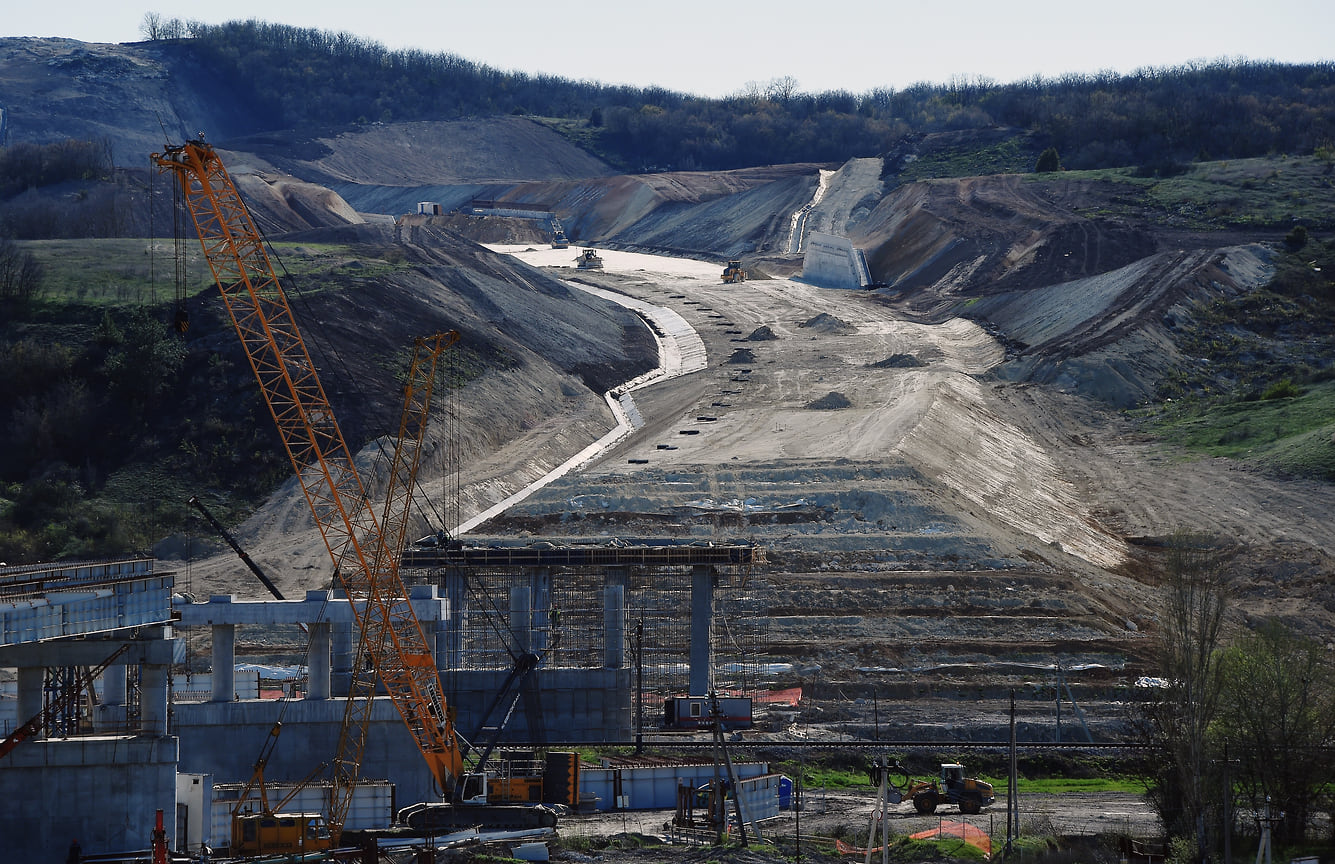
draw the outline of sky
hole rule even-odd
[[[915,83],[986,79],[1000,83],[1072,73],[1123,72],[1225,58],[1292,62],[1335,61],[1335,3],[1330,0],[1127,0],[1093,3],[1083,0],[913,0],[713,0],[541,2],[534,0],[439,0],[431,2],[359,0],[239,0],[184,8],[179,4],[128,6],[103,0],[11,3],[0,18],[0,36],[66,37],[88,42],[130,42],[142,39],[140,27],[148,11],[211,23],[252,19],[357,35],[390,48],[450,53],[497,69],[671,90],[713,97],[728,96],[777,78],[794,78],[800,91],[901,89]]]

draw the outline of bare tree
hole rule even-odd
[[[42,266],[30,252],[23,250],[12,238],[0,234],[0,304],[9,303],[27,303],[37,295],[44,274]]]
[[[148,41],[157,41],[163,38],[163,16],[159,12],[150,11],[145,13],[139,27],[140,34]]]
[[[766,85],[766,96],[770,99],[783,105],[787,105],[798,91],[799,81],[791,76],[782,76],[770,80]]]
[[[1163,569],[1159,651],[1160,666],[1166,685],[1161,698],[1146,709],[1147,742],[1151,747],[1150,799],[1171,836],[1195,837],[1199,860],[1204,860],[1207,848],[1206,826],[1217,824],[1208,813],[1218,803],[1206,791],[1219,788],[1211,776],[1221,764],[1213,750],[1209,732],[1219,710],[1223,683],[1220,638],[1229,592],[1231,551],[1210,535],[1180,530],[1169,537]]]

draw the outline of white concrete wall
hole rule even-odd
[[[807,241],[802,276],[804,280],[823,287],[846,289],[858,289],[866,286],[869,280],[864,263],[858,251],[847,238],[821,233],[812,233]]]

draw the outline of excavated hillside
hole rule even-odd
[[[1048,711],[1055,665],[1076,666],[1107,709],[1094,720],[1114,729],[1118,702],[1151,666],[1159,603],[1155,576],[1166,534],[1183,527],[1238,541],[1238,598],[1229,623],[1240,628],[1272,616],[1315,636],[1334,632],[1335,486],[1274,476],[1230,460],[1194,457],[1145,434],[1123,410],[1152,398],[1162,377],[1187,361],[1181,346],[1201,301],[1256,292],[1272,275],[1276,231],[1216,231],[1177,219],[1137,186],[1051,174],[900,182],[882,158],[715,173],[682,172],[622,177],[538,123],[519,118],[377,126],[350,133],[272,132],[207,88],[205,70],[166,78],[158,48],[0,39],[7,141],[111,135],[118,163],[136,165],[162,144],[158,113],[179,138],[209,130],[266,232],[297,242],[346,244],[353,272],[372,259],[399,263],[342,291],[317,292],[310,323],[377,396],[348,392],[335,400],[344,424],[370,437],[395,410],[383,360],[414,336],[444,325],[458,328],[475,375],[461,392],[455,441],[464,453],[456,494],[439,437],[427,466],[429,497],[472,518],[587,447],[616,423],[599,393],[644,373],[658,356],[698,358],[701,368],[633,391],[635,427],[612,447],[473,532],[496,542],[756,542],[769,554],[746,587],[771,610],[768,655],[794,664],[785,683],[801,683],[848,711],[853,697],[873,692],[977,698],[1018,682]],[[240,528],[242,543],[290,591],[322,586],[329,562],[290,483]],[[802,236],[813,230],[845,235],[866,252],[876,289],[841,292],[800,281]],[[550,250],[543,222],[457,215],[394,222],[421,200],[452,209],[478,197],[555,212],[576,243],[598,245],[605,270],[575,271],[575,249]],[[259,594],[229,553],[191,564],[197,586]],[[958,714],[917,700],[899,720],[905,728]],[[721,261],[740,255],[752,278],[738,286],[720,283]],[[897,166],[934,146],[930,136],[901,146]],[[519,244],[495,252],[472,241]]]
[[[1130,683],[1152,672],[1158,600],[1155,571],[1163,536],[1181,527],[1242,541],[1236,628],[1273,616],[1312,634],[1330,633],[1335,619],[1329,592],[1335,531],[1307,514],[1335,506],[1330,485],[1264,476],[1224,460],[1186,460],[1113,411],[1150,398],[1160,377],[1183,360],[1173,332],[1201,301],[1255,291],[1271,275],[1271,250],[1242,236],[1168,231],[1144,221],[1089,218],[1116,190],[1089,183],[1007,176],[918,183],[884,192],[876,160],[858,160],[834,171],[795,166],[717,176],[697,174],[450,186],[529,206],[551,201],[564,222],[601,239],[604,271],[576,271],[573,250],[550,250],[540,223],[454,215],[413,221],[402,237],[425,255],[445,226],[481,241],[522,241],[507,251],[573,286],[595,286],[684,319],[705,346],[705,369],[634,393],[642,425],[614,449],[475,530],[486,542],[747,542],[765,547],[770,564],[752,575],[747,592],[771,611],[765,651],[795,670],[774,680],[830,698],[825,715],[856,725],[868,719],[843,700],[853,694],[912,695],[914,705],[949,692],[989,699],[1016,685],[1033,700],[1026,723],[1045,724],[1054,665],[1065,666],[1095,734],[1117,735]],[[520,428],[524,434],[478,439],[495,450],[463,466],[459,518],[477,514],[590,444],[614,421],[586,398],[576,416],[567,404],[543,402],[541,421],[495,420],[517,397],[552,387],[526,370],[470,391],[480,410],[460,427]],[[824,289],[795,280],[801,256],[787,251],[794,213],[808,203],[807,224],[854,237],[886,286],[866,293]],[[246,540],[299,584],[324,568],[322,550],[309,534],[299,543],[305,512],[288,489],[246,524]],[[326,223],[385,220],[307,180],[295,181],[236,153],[265,218],[318,211]],[[979,708],[971,725],[932,722],[900,702],[880,707],[881,718],[923,737],[998,736],[1005,712]],[[717,266],[652,258],[611,247],[718,255],[721,249],[752,248],[767,277],[724,286]],[[515,337],[535,313],[548,326],[566,314],[564,305],[520,315],[498,295],[491,322]],[[541,351],[596,356],[599,340],[567,341],[549,334]],[[509,260],[479,249],[457,264],[476,274]],[[247,590],[224,555],[197,569]],[[611,387],[619,361],[609,360],[600,381]],[[400,200],[426,195],[423,188],[399,190]]]

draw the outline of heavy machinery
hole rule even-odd
[[[590,269],[603,269],[603,261],[594,249],[584,249],[581,254],[576,260],[577,269],[585,270]]]
[[[336,841],[323,813],[280,812],[326,765],[320,765],[272,808],[269,803],[263,772],[283,727],[280,721],[272,727],[255,765],[250,779],[232,808],[231,836],[228,851],[229,855],[246,857],[266,855],[311,853],[332,849]],[[259,808],[256,812],[250,798],[252,790],[257,793]]]
[[[955,763],[940,764],[939,779],[910,782],[904,796],[911,800],[917,812],[924,815],[933,813],[940,804],[956,804],[964,814],[978,814],[983,806],[994,804],[995,797],[992,785],[980,780],[965,777],[963,765]]]
[[[740,283],[745,281],[746,277],[746,272],[742,267],[740,259],[733,259],[729,261],[722,274],[722,282],[726,284]]]
[[[552,235],[551,247],[554,249],[565,249],[569,247],[569,241],[558,218],[554,214],[550,220]]]
[[[452,333],[433,336],[430,363],[419,363],[416,352],[405,389],[405,407],[382,519],[377,519],[257,228],[215,149],[200,136],[199,140],[168,146],[152,159],[161,171],[174,174],[228,313],[269,408],[341,584],[351,602],[360,637],[339,747],[334,761],[329,830],[335,843],[341,837],[364,754],[372,701],[378,683],[388,693],[443,795],[455,806],[467,800],[481,806],[486,797],[465,792],[463,750],[443,698],[433,656],[397,569],[427,414],[436,359],[459,335]],[[555,823],[553,811],[518,813],[515,808],[473,807],[468,822],[513,826],[526,822]]]
[[[243,549],[232,534],[222,525],[196,496],[191,496],[186,502],[194,507],[234,551],[247,567],[276,599],[281,601],[286,599],[282,593],[263,571]]]

